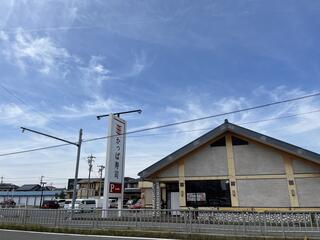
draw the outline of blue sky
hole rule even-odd
[[[319,47],[320,35],[320,1],[302,1],[177,1],[18,1],[9,0],[0,2],[0,67],[1,71],[0,102],[0,153],[4,153],[57,144],[56,141],[28,133],[22,134],[18,127],[24,126],[76,141],[79,128],[84,128],[84,138],[106,136],[106,121],[96,121],[96,115],[139,108],[143,109],[143,114],[126,115],[129,129],[136,129],[205,116],[317,92],[320,87],[320,51]],[[70,146],[61,148],[4,157],[0,157],[1,174],[5,181],[18,184],[38,182],[43,174],[47,182],[59,186],[65,186],[68,178],[73,177],[76,149]],[[225,118],[217,118],[129,136],[127,142],[126,175],[134,177],[141,170],[197,137],[206,131],[197,131],[178,133],[173,132],[215,127],[222,123]],[[320,112],[297,117],[244,125],[249,128],[320,153]],[[320,98],[316,97],[276,107],[227,116],[231,122],[240,123],[320,110]],[[96,164],[104,164],[106,143],[102,140],[83,145],[79,177],[87,177],[86,157],[92,153],[97,157]],[[97,167],[93,175],[97,177]]]

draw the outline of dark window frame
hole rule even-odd
[[[223,180],[194,180],[185,182],[186,192],[186,206],[189,207],[231,207],[231,198],[229,180],[224,178]],[[205,192],[205,201],[198,202],[198,197],[192,196],[196,198],[196,201],[188,201],[188,193],[193,193],[198,194],[197,196],[201,197]]]

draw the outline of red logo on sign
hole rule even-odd
[[[116,126],[116,133],[119,135],[123,134],[122,133],[122,126],[118,124]]]
[[[109,188],[109,192],[112,193],[121,193],[122,185],[121,183],[110,183]]]

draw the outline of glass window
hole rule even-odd
[[[241,145],[248,145],[249,144],[248,141],[246,141],[242,139],[232,136],[232,143],[234,146]]]
[[[186,201],[188,207],[197,207],[201,206],[206,207],[231,207],[231,200],[229,186],[229,180],[205,180],[203,181],[186,181]]]
[[[211,147],[226,146],[226,141],[225,137],[223,137],[219,139],[214,142],[210,145]]]

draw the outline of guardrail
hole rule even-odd
[[[300,237],[302,236],[315,237],[320,237],[320,212],[243,212],[187,209],[185,210],[171,210],[163,209],[159,210],[149,209],[111,209],[104,211],[100,209],[90,210],[73,210],[75,211],[60,209],[55,210],[33,209],[11,209],[0,209],[0,224],[6,223],[13,224],[35,224],[50,227],[77,228],[104,229],[128,229],[151,230],[191,233],[201,233],[252,236],[267,236]]]

